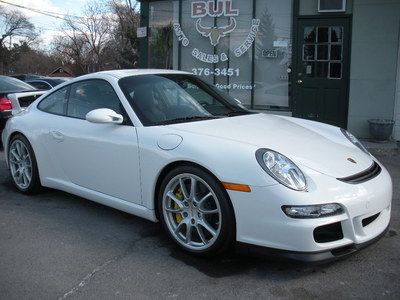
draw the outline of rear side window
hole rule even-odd
[[[38,106],[38,109],[42,110],[42,111],[54,114],[61,115],[65,115],[66,109],[66,103],[68,87],[65,87],[51,94],[41,101]]]
[[[9,92],[14,91],[12,92],[25,91],[30,91],[35,89],[30,85],[18,79],[10,77],[2,76],[0,76],[0,92]]]
[[[67,111],[67,116],[81,119],[85,119],[87,113],[95,109],[104,108],[109,108],[119,114],[125,115],[125,113],[121,103],[120,103],[119,99],[111,85],[107,82],[103,80],[88,80],[86,81],[78,82],[71,85]]]

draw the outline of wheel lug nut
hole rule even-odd
[[[183,215],[185,218],[189,215],[188,214],[187,212],[184,212]]]
[[[195,224],[195,219],[191,219],[191,224]]]

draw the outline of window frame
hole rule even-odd
[[[39,102],[36,106],[37,109],[45,113],[64,117],[74,119],[87,121],[84,119],[78,117],[70,116],[66,113],[68,113],[68,107],[70,99],[70,94],[72,85],[77,84],[78,84],[90,81],[103,81],[107,83],[111,88],[115,94],[120,104],[123,109],[123,114],[124,120],[122,124],[115,124],[117,125],[132,126],[134,127],[133,123],[121,101],[121,100],[113,86],[110,82],[104,79],[100,78],[89,78],[91,79],[86,79],[78,81],[71,82],[66,85],[63,86],[54,91],[53,91]],[[67,88],[66,99],[63,110],[64,112],[63,114],[59,114],[51,112],[49,112],[39,108],[39,105],[46,99],[55,93],[59,92],[61,90],[65,88]]]

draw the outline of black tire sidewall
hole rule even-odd
[[[40,189],[41,187],[38,169],[35,155],[32,147],[30,143],[26,137],[21,134],[15,134],[10,141],[7,155],[8,163],[10,163],[10,148],[13,142],[17,140],[21,141],[26,147],[28,151],[31,158],[32,168],[32,179],[28,187],[24,189],[19,187],[15,182],[13,177],[12,180],[13,182],[15,187],[21,192],[27,194],[33,194],[37,193]],[[10,169],[10,174],[12,178],[11,169],[10,167]]]
[[[236,231],[234,211],[231,202],[227,193],[218,179],[216,178],[208,172],[196,166],[180,166],[169,172],[162,181],[158,194],[157,209],[160,221],[164,229],[175,243],[184,251],[202,256],[210,256],[217,255],[227,250],[233,246],[236,235]],[[167,185],[170,181],[172,179],[176,176],[183,173],[187,173],[195,175],[203,179],[211,188],[214,192],[219,203],[222,217],[221,228],[218,238],[211,247],[203,250],[195,250],[186,248],[177,241],[175,239],[168,227],[164,218],[162,205],[164,192]]]

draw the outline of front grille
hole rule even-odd
[[[374,221],[379,217],[380,213],[378,213],[362,220],[362,226],[365,227],[372,223]]]
[[[34,96],[30,96],[20,97],[18,98],[20,105],[22,108],[27,107],[34,101],[39,97],[41,96],[39,95],[32,95]]]
[[[380,174],[381,170],[381,167],[374,160],[374,162],[371,167],[364,171],[348,177],[340,178],[336,178],[341,181],[352,184],[356,184],[365,182],[375,177]]]
[[[343,233],[342,229],[341,222],[337,222],[331,224],[320,226],[314,229],[313,236],[314,234],[314,240],[318,243],[323,243],[335,241],[343,239]]]

